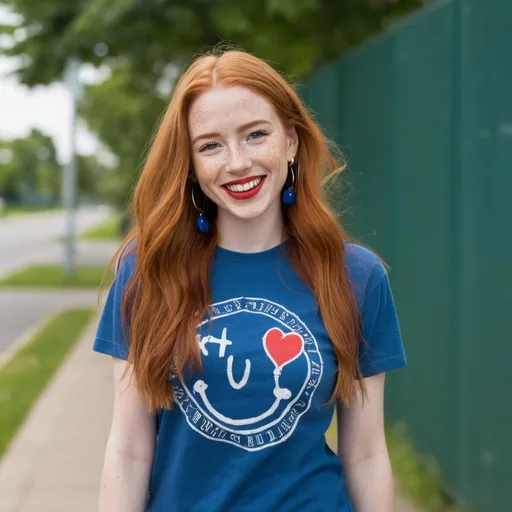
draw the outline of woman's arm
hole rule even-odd
[[[387,449],[384,428],[384,391],[385,373],[365,379],[368,395],[363,404],[359,393],[357,403],[349,407],[338,406],[337,412],[338,428],[338,453],[343,463],[347,484],[348,491],[356,512],[394,512],[394,487],[391,466]]]
[[[143,512],[147,501],[149,483],[156,441],[156,422],[155,415],[148,412],[140,397],[135,384],[135,379],[130,366],[124,378],[122,377],[127,364],[124,360],[114,358],[114,380],[115,392],[113,418],[111,429],[106,449],[104,465],[101,481],[99,504],[99,512]]]

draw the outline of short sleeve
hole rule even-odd
[[[125,289],[128,282],[133,272],[134,264],[134,255],[130,254],[123,259],[120,265],[109,291],[105,305],[100,318],[93,346],[94,351],[112,356],[117,358],[126,360],[128,357],[128,343],[124,336],[122,312],[122,302]]]
[[[361,317],[363,341],[360,346],[360,364],[363,377],[367,377],[400,368],[406,365],[406,360],[397,313],[387,273],[382,265],[378,264],[372,271],[372,277],[369,282],[361,313]]]

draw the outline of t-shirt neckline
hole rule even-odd
[[[219,246],[216,247],[216,258],[220,260],[247,263],[253,263],[271,261],[282,258],[286,253],[287,241],[284,242],[264,251],[246,253],[233,251]]]

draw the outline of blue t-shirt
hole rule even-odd
[[[260,253],[236,253],[217,247],[211,277],[212,299],[211,312],[198,327],[198,339],[205,372],[171,380],[176,402],[172,410],[161,411],[157,416],[158,434],[146,512],[350,512],[352,505],[346,491],[340,458],[326,445],[325,434],[333,419],[334,405],[327,406],[336,381],[336,358],[313,295],[289,264],[283,245]],[[362,373],[366,377],[404,366],[406,362],[395,308],[385,268],[372,252],[356,244],[346,244],[346,269],[361,313],[364,339],[360,349]],[[123,261],[109,294],[99,325],[94,350],[127,359],[127,346],[121,326],[121,301],[126,282],[133,273],[136,257],[132,254]]]

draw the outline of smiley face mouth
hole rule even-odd
[[[193,387],[194,392],[198,393],[201,397],[206,408],[213,416],[229,425],[237,426],[241,426],[253,424],[265,419],[274,414],[282,400],[287,400],[291,398],[291,391],[285,388],[280,388],[276,377],[276,385],[273,391],[274,395],[276,398],[272,406],[267,411],[260,415],[252,418],[237,419],[233,419],[223,415],[213,407],[206,394],[208,386],[203,380],[196,381]]]

